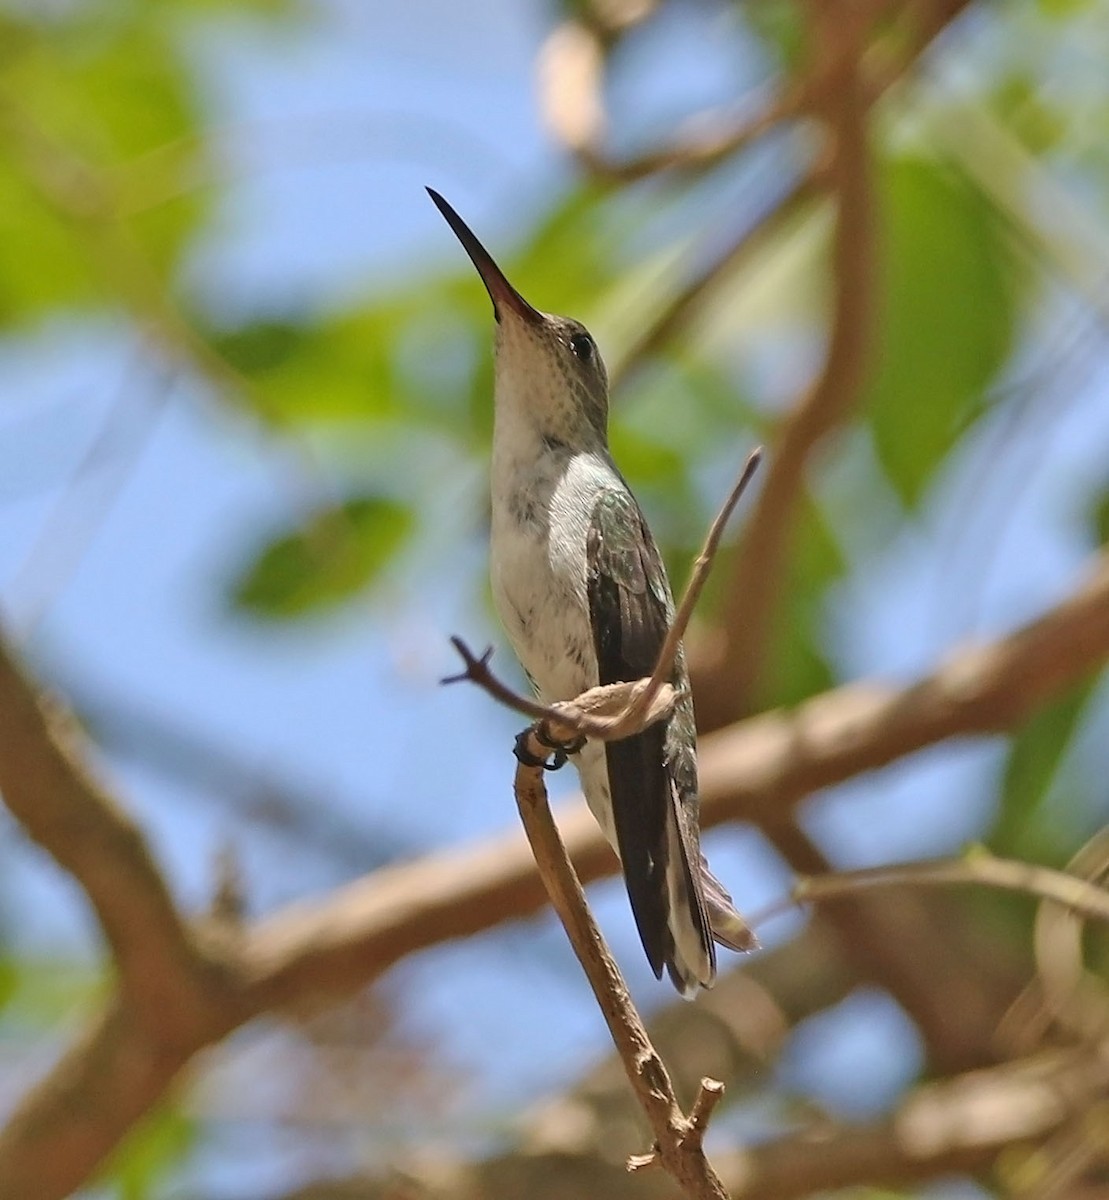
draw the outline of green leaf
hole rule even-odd
[[[1005,362],[1012,346],[1018,308],[1018,275],[998,217],[985,198],[961,176],[926,158],[904,157],[885,160],[880,177],[883,269],[878,303],[879,325],[868,410],[878,456],[893,485],[907,504],[916,505],[937,468],[975,414],[984,392]]]
[[[129,209],[129,191],[136,176],[146,192],[153,184],[143,175],[156,174],[161,158],[142,159],[151,151],[191,138],[200,129],[192,86],[178,52],[159,22],[132,18],[130,22],[62,32],[44,41],[42,52],[21,58],[13,82],[35,123],[62,152],[88,164],[93,174],[103,174],[102,186],[109,195],[119,188],[118,202],[125,215]],[[125,217],[127,226],[149,262],[161,276],[169,276],[205,208],[204,194],[195,189]],[[88,239],[89,231],[76,227],[78,234]],[[127,175],[117,175],[118,168],[127,165]]]
[[[44,204],[40,195],[10,160],[0,156],[0,323],[7,325],[34,318],[57,306],[79,306],[93,303],[102,297],[104,290],[73,227]]]
[[[19,103],[13,110],[13,135],[0,142],[0,319],[11,321],[36,317],[46,308],[100,303],[112,288],[131,291],[148,285],[138,274],[169,278],[203,210],[203,198],[195,191],[154,206],[132,209],[128,177],[148,152],[195,135],[199,129],[192,90],[184,64],[158,22],[123,12],[111,20],[80,19],[25,25],[19,31],[18,46],[5,59],[5,88]],[[123,244],[136,246],[143,261],[136,267],[120,249]],[[117,220],[125,230],[120,240]]]
[[[155,1190],[173,1169],[180,1165],[197,1140],[198,1127],[195,1121],[174,1108],[167,1106],[161,1108],[142,1122],[113,1155],[104,1172],[105,1179],[116,1185],[119,1200],[150,1200],[156,1194]]]
[[[373,420],[417,411],[419,403],[398,363],[398,352],[406,325],[418,307],[411,297],[397,301],[368,305],[332,318],[297,320],[295,316],[264,320],[227,332],[209,334],[213,347],[257,385],[253,394],[261,416],[278,426]]]
[[[1038,711],[1011,740],[1002,778],[999,813],[989,844],[998,854],[1022,856],[1032,855],[1040,861],[1051,858],[1052,846],[1032,845],[1050,834],[1043,809],[1063,759],[1081,723],[1095,689],[1092,681],[1076,689],[1062,699]]]
[[[797,66],[804,56],[806,41],[806,30],[802,12],[793,0],[759,0],[761,2],[742,6],[743,17],[776,57],[780,66],[787,71]]]
[[[232,331],[211,336],[211,344],[223,358],[238,371],[246,375],[261,374],[277,370],[289,362],[314,334],[306,325],[289,320],[263,320]]]
[[[687,464],[673,445],[626,424],[617,424],[612,427],[610,442],[612,454],[622,473],[638,488],[668,488],[684,485],[686,478]]]
[[[395,501],[377,496],[359,496],[339,506],[315,512],[304,525],[273,540],[259,552],[232,589],[232,602],[237,608],[268,619],[286,619],[331,608],[371,585],[401,549],[413,527],[412,512]]]
[[[1068,19],[1092,7],[1093,0],[1038,0],[1037,6],[1042,13],[1051,18],[1060,19]]]
[[[1033,154],[1042,156],[1057,148],[1067,135],[1066,110],[1053,103],[1035,78],[1023,71],[1015,71],[999,81],[990,98],[991,106],[1016,134]]]
[[[793,552],[787,583],[776,609],[771,648],[768,656],[765,689],[759,701],[768,707],[791,706],[832,686],[835,681],[833,671],[822,649],[824,631],[821,627],[824,600],[829,586],[845,572],[844,556],[820,509],[811,498],[805,497],[794,528]]]
[[[40,1030],[71,1018],[74,1013],[103,999],[106,983],[103,971],[99,968],[63,959],[27,958],[0,958],[0,1008],[4,1009],[4,1021],[24,1029]]]
[[[1095,503],[1092,514],[1092,522],[1094,531],[1099,545],[1109,544],[1109,490],[1106,490]]]
[[[19,985],[19,967],[17,961],[5,955],[0,957],[0,1013],[5,1009],[16,992]]]
[[[176,8],[204,15],[224,13],[245,13],[261,17],[280,18],[295,15],[300,8],[304,7],[299,0],[162,0],[163,6],[171,4]]]

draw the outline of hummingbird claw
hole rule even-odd
[[[528,747],[528,742],[533,730],[530,726],[516,736],[514,747],[514,755],[521,764],[527,767],[538,769],[556,769],[563,763],[548,764],[546,757],[540,757],[533,754]]]
[[[580,736],[569,743],[558,742],[551,737],[545,721],[542,721],[520,733],[516,738],[514,753],[519,762],[525,766],[552,771],[558,770],[566,764],[570,755],[578,753],[586,742],[585,736]],[[528,745],[529,739],[533,734],[539,744],[552,752],[550,758],[537,756],[531,752]]]
[[[585,736],[581,735],[569,742],[560,742],[551,737],[546,721],[542,721],[535,728],[535,735],[540,744],[548,748],[554,752],[556,757],[562,755],[562,761],[559,765],[563,765],[569,755],[577,754],[584,746],[587,740]]]
[[[582,736],[567,744],[559,743],[550,738],[544,722],[541,722],[521,732],[516,739],[514,749],[515,756],[521,764],[534,768],[541,768],[548,771],[558,770],[566,764],[570,755],[578,752],[587,740]],[[550,758],[537,756],[531,752],[528,745],[529,739],[533,734],[540,745],[552,751]]]

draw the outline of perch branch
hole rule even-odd
[[[572,700],[547,705],[521,695],[500,680],[488,667],[493,648],[489,648],[480,656],[476,656],[461,638],[455,636],[449,639],[462,658],[466,669],[458,674],[444,678],[441,682],[447,684],[465,681],[474,683],[500,703],[546,726],[554,742],[570,743],[577,734],[604,740],[617,740],[638,733],[670,711],[677,693],[667,684],[653,696],[650,709],[639,713],[638,699],[650,688],[651,679],[643,679],[594,687]]]
[[[689,1196],[701,1200],[728,1200],[726,1191],[704,1155],[702,1142],[709,1113],[722,1094],[723,1084],[704,1079],[690,1118],[683,1115],[665,1065],[655,1050],[633,1004],[624,981],[588,909],[582,888],[550,811],[542,769],[519,763],[516,770],[515,793],[522,822],[546,891],[588,979],[634,1091],[655,1136],[655,1146],[651,1156],[638,1156],[628,1164],[631,1170],[657,1159]],[[529,735],[529,750],[541,759],[547,753],[532,731]]]
[[[464,672],[442,679],[444,685],[467,680],[476,684],[505,706],[550,726],[556,742],[570,742],[575,734],[613,741],[633,735],[665,716],[673,706],[675,690],[666,682],[673,672],[681,641],[710,571],[726,524],[762,459],[761,447],[751,451],[733,488],[713,522],[694,565],[650,678],[594,687],[576,699],[548,705],[524,697],[499,680],[489,667],[492,647],[477,657],[459,636],[450,640],[464,662]]]

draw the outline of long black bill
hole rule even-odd
[[[429,186],[427,191],[470,257],[484,283],[492,301],[497,322],[501,321],[502,305],[529,323],[539,324],[543,316],[518,293],[474,234],[444,198]]]

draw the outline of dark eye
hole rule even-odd
[[[592,358],[595,347],[592,339],[589,334],[583,332],[572,335],[569,341],[570,348],[578,359],[587,363]]]

